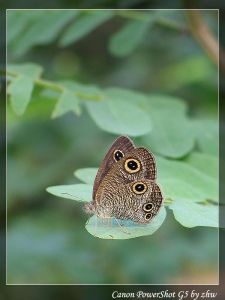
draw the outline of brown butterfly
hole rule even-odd
[[[131,220],[137,223],[144,224],[148,224],[158,212],[162,204],[163,199],[161,191],[159,187],[156,183],[156,164],[153,156],[146,148],[136,148],[132,141],[127,137],[121,136],[114,142],[105,157],[98,171],[94,182],[93,193],[93,202],[86,204],[84,208],[86,212],[95,214],[101,218],[107,218],[114,217],[118,219],[122,219]]]

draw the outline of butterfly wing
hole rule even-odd
[[[135,147],[133,143],[128,137],[124,136],[119,136],[121,137],[117,138],[110,148],[98,170],[97,174],[95,178],[93,189],[93,199],[95,199],[96,195],[96,193],[103,179],[112,167],[115,164],[126,154],[134,149],[135,149]]]
[[[94,201],[99,205],[104,197],[103,190],[107,190],[110,189],[111,193],[115,194],[119,186],[133,182],[143,178],[153,181],[156,179],[156,167],[153,155],[145,148],[136,148],[129,152],[115,164],[111,168],[105,176],[102,181],[95,195]]]
[[[97,214],[102,217],[115,217],[119,219],[129,219],[140,224],[148,224],[158,213],[163,201],[163,197],[160,188],[154,181],[143,178],[126,184],[121,184],[116,187],[112,187],[109,182],[106,183],[102,191],[101,196],[101,201],[99,206],[97,206]]]
[[[93,202],[89,203],[85,205],[85,211],[89,213],[94,213],[100,217],[115,217],[123,219],[130,219],[142,223],[148,223],[158,211],[155,207],[155,211],[148,220],[142,219],[146,217],[140,207],[142,200],[146,197],[150,198],[152,192],[154,196],[155,187],[157,186],[155,182],[156,176],[156,164],[153,156],[146,148],[136,148],[129,138],[125,137],[119,137],[113,144],[106,155],[97,173],[93,190]],[[131,191],[132,184],[145,180],[148,187],[145,194],[142,196]],[[160,199],[161,192],[159,188],[158,194]],[[131,203],[128,209],[127,203]],[[152,189],[149,188],[152,184]]]
[[[143,148],[136,148],[125,154],[117,163],[112,165],[110,169],[104,177],[102,181],[103,185],[104,185],[105,180],[110,182],[113,185],[125,184],[141,178],[145,178],[154,181],[156,178],[156,166],[155,161],[153,156],[147,149]],[[100,184],[99,187],[100,189]]]

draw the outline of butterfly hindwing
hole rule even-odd
[[[106,217],[113,216],[119,219],[130,219],[135,222],[142,224],[146,224],[150,222],[157,214],[162,204],[163,198],[160,188],[154,181],[144,178],[140,178],[142,179],[135,180],[126,184],[120,184],[116,186],[112,186],[107,180],[101,192],[100,199],[100,204],[98,213]]]

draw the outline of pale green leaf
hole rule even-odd
[[[94,215],[87,222],[85,227],[89,233],[96,237],[104,239],[129,239],[138,237],[142,236],[151,235],[160,228],[165,219],[166,215],[166,211],[164,207],[162,207],[159,212],[148,225],[138,224],[131,221],[121,220],[116,220],[115,218],[107,219],[100,219]]]
[[[203,194],[201,190],[191,184],[190,182],[179,179],[178,176],[175,178],[172,177],[168,178],[159,178],[159,184],[163,193],[165,199],[179,199],[181,198],[190,200],[194,202],[204,201],[206,197]]]
[[[219,162],[217,157],[216,156],[203,153],[196,152],[192,152],[191,154],[186,157],[184,161],[186,162],[195,168],[200,171],[207,176],[216,180],[218,180],[219,170]]]
[[[165,113],[157,114],[156,115],[153,109],[151,113],[151,117],[153,125],[153,130],[149,134],[144,137],[144,141],[149,148],[154,152],[166,157],[179,158],[184,156],[191,151],[194,146],[194,135],[188,119],[183,116],[174,114],[175,115]]]
[[[218,120],[192,120],[192,129],[195,134],[197,140],[197,144],[200,150],[203,152],[214,155],[218,156],[219,142],[219,124]]]
[[[131,53],[139,46],[146,36],[149,29],[155,20],[154,16],[149,16],[149,20],[145,21],[137,20],[133,20],[129,21],[116,33],[111,37],[109,45],[109,49],[111,53],[115,55],[120,57],[128,55]]]
[[[219,213],[218,206],[214,205],[209,205],[194,203],[190,201],[180,199],[175,201],[169,206],[173,211],[175,219],[182,225],[189,228],[199,226],[201,226],[218,227]]]
[[[33,81],[41,75],[42,69],[41,67],[35,64],[29,63],[25,64],[19,65],[8,65],[7,67],[7,71],[12,73],[16,77],[13,77],[11,82],[8,87],[7,91],[10,96],[11,104],[13,109],[16,114],[21,115],[24,113],[31,98],[32,92],[34,87],[34,83]]]
[[[32,63],[25,63],[23,64],[8,64],[7,67],[7,72],[13,73],[13,74],[17,75],[21,75],[26,76],[33,80],[39,78],[43,70],[42,67],[36,64]]]
[[[28,104],[31,98],[32,93],[34,85],[32,79],[24,76],[20,76],[11,82],[11,83],[8,88],[8,92],[11,96],[10,98],[12,107],[15,113],[19,115],[22,115],[25,111]]]
[[[150,112],[151,114],[151,111],[154,111],[154,114],[158,114],[163,113],[163,114],[172,115],[176,114],[183,116],[187,113],[188,108],[186,103],[183,99],[176,97],[163,94],[151,94],[147,96],[147,100],[146,107]]]
[[[71,185],[66,185],[52,186],[47,188],[46,190],[50,193],[56,196],[60,197],[77,201],[86,202],[90,202],[92,199],[92,191],[93,187],[91,185],[83,184],[75,184]]]
[[[132,102],[127,99],[122,100],[118,98],[114,98],[106,95],[106,99],[95,103],[90,102],[86,103],[87,108],[90,115],[97,125],[103,130],[112,133],[124,135],[135,136],[139,136],[143,135],[147,133],[151,130],[151,121],[149,115],[137,104]]]
[[[218,199],[218,181],[206,175],[200,170],[199,170],[187,163],[182,161],[178,161],[165,159],[161,157],[157,157],[158,182],[159,182],[170,179],[173,180],[178,180],[188,184],[193,191],[193,197],[199,195],[199,202],[205,199],[209,199],[217,201]],[[181,194],[180,193],[179,188],[177,188],[178,193],[177,196],[179,198]],[[176,193],[176,188],[174,185],[174,192]],[[176,194],[173,194],[175,198]]]
[[[170,97],[163,95],[152,95],[148,97],[148,101],[142,104],[146,110],[149,114],[151,118],[153,128],[151,132],[143,138],[143,142],[155,153],[157,153],[163,156],[174,158],[178,158],[183,156],[190,152],[194,145],[194,135],[190,121],[186,116],[187,106],[181,99],[177,98]]]
[[[110,11],[92,11],[91,13],[83,14],[68,27],[63,34],[62,37],[59,42],[61,46],[66,46],[72,43],[77,41],[85,36],[112,17],[112,12]]]
[[[60,96],[56,105],[52,113],[52,116],[53,118],[58,117],[66,113],[71,111],[75,113],[76,115],[80,115],[81,113],[80,103],[80,99],[76,96],[74,92],[69,90],[64,90]]]
[[[121,88],[115,87],[105,88],[105,92],[108,98],[115,99],[122,101],[125,99],[126,100],[141,106],[139,107],[142,107],[144,102],[145,105],[147,100],[148,102],[148,97],[147,95],[135,90]],[[144,106],[143,108],[145,108]]]
[[[90,184],[94,184],[95,177],[97,173],[98,168],[81,168],[83,169],[79,169],[74,172],[74,175],[79,179],[85,183]]]

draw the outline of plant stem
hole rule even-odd
[[[54,82],[53,82],[39,78],[35,79],[33,81],[36,85],[41,87],[50,89],[60,93],[64,92],[67,88],[61,85]],[[76,93],[75,91],[75,95],[80,98],[86,100],[100,101],[103,97],[102,95],[93,95],[87,94],[84,92],[77,91]],[[15,77],[19,76],[20,74],[11,71],[7,71],[7,75]]]
[[[157,24],[161,26],[169,29],[174,30],[181,33],[188,34],[190,33],[190,30],[185,26],[184,26],[181,24],[172,20],[163,18],[158,18],[156,21]]]
[[[169,29],[184,33],[188,33],[189,32],[188,28],[185,27],[181,24],[175,21],[168,19],[160,17],[158,17],[155,21],[156,24]],[[136,11],[132,11],[118,10],[119,11],[115,11],[114,14],[125,18],[133,19],[143,21],[148,21],[149,19],[149,14],[141,12]]]
[[[48,88],[54,90],[58,92],[62,92],[66,89],[65,88],[53,82],[46,80],[40,79],[36,79],[35,78],[34,83],[37,85],[44,88]]]
[[[114,15],[115,15],[126,18],[131,19],[133,19],[141,21],[148,21],[149,19],[149,15],[146,13],[136,11],[124,10],[116,10],[115,12],[114,10]]]

